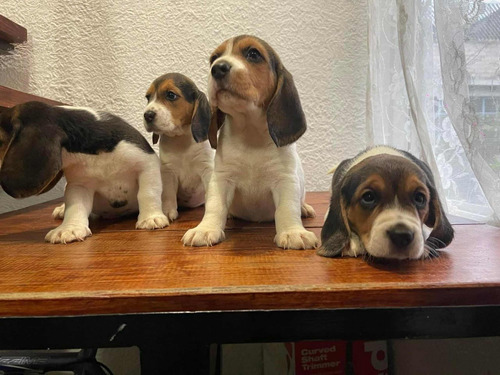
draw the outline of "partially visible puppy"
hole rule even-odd
[[[156,78],[147,91],[146,96],[148,103],[144,112],[144,125],[147,131],[153,133],[153,143],[160,139],[159,145],[163,186],[163,211],[170,220],[175,220],[178,216],[177,206],[188,207],[196,207],[202,205],[205,201],[205,193],[213,168],[214,152],[206,140],[210,119],[210,108],[206,97],[188,77],[178,73],[169,73]]]
[[[446,247],[453,240],[454,232],[444,212],[436,190],[433,175],[428,165],[407,152],[384,146],[378,146],[367,150],[350,159],[342,161],[336,169],[332,181],[332,192],[329,210],[321,234],[322,244],[317,253],[326,257],[344,256],[356,256],[365,254],[378,258],[415,259],[438,256],[437,249]],[[428,237],[423,229],[423,225],[433,229]]]
[[[292,76],[285,68],[275,51],[264,41],[253,36],[243,35],[224,41],[213,53],[210,59],[209,96],[213,119],[207,135],[212,145],[217,148],[214,171],[208,188],[205,214],[199,226],[186,232],[183,238],[184,245],[199,246],[213,245],[225,239],[224,231],[228,214],[235,217],[251,221],[275,221],[276,229],[275,243],[280,247],[294,249],[312,249],[319,243],[315,235],[303,227],[301,216],[314,216],[314,209],[305,202],[304,174],[295,143],[306,130],[306,121]],[[221,128],[220,134],[217,140],[217,128]]]
[[[6,193],[16,198],[21,198],[43,193],[51,189],[64,174],[67,181],[64,196],[65,203],[54,210],[54,216],[64,218],[62,224],[48,233],[45,238],[50,243],[65,243],[82,240],[91,234],[88,218],[91,212],[101,216],[114,217],[139,212],[136,228],[143,229],[163,228],[169,223],[161,208],[161,181],[159,159],[144,137],[134,128],[118,117],[106,112],[97,112],[87,108],[52,106],[39,102],[28,102],[3,111],[0,120],[0,183]]]

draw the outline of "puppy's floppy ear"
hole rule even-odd
[[[434,181],[432,179],[428,185],[431,197],[429,204],[429,212],[425,222],[426,226],[433,228],[426,243],[434,248],[443,248],[450,244],[454,236],[454,231],[446,216],[434,185]]]
[[[446,216],[439,198],[435,184],[434,178],[430,167],[424,162],[414,157],[413,155],[406,153],[424,172],[427,178],[427,186],[430,192],[429,212],[424,224],[429,227],[433,228],[426,243],[434,248],[443,248],[450,244],[454,236],[454,231]]]
[[[204,93],[198,90],[195,101],[191,123],[191,131],[194,139],[197,143],[204,141],[208,138],[208,134],[210,125],[211,112],[209,104],[207,99]]]
[[[6,193],[16,198],[22,198],[43,193],[49,190],[57,183],[62,176],[61,142],[62,136],[60,129],[54,124],[46,121],[47,119],[42,116],[33,121],[23,122],[22,118],[15,119],[13,138],[4,158],[0,172],[0,183]]]
[[[293,143],[305,132],[307,127],[304,113],[302,109],[298,93],[293,81],[292,75],[288,72],[282,64],[278,61],[276,70],[277,78],[277,87],[268,107],[267,114],[267,119],[269,132],[275,144],[279,147]]]
[[[317,254],[327,257],[332,257],[341,256],[343,250],[350,244],[350,230],[348,224],[344,205],[345,205],[342,195],[342,188],[345,172],[351,159],[347,159],[340,163],[336,170],[332,179],[332,192],[328,214],[322,229],[321,234],[322,246],[317,250]]]
[[[210,125],[208,135],[209,141],[212,148],[215,149],[217,148],[217,135],[218,131],[222,125],[223,125],[225,120],[226,114],[216,107],[213,107],[212,110]]]

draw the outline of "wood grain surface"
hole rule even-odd
[[[483,305],[500,304],[500,229],[485,225],[456,225],[456,239],[437,260],[369,263],[360,258],[329,259],[317,256],[314,251],[282,250],[273,244],[274,223],[250,223],[230,219],[226,232],[226,241],[213,247],[196,248],[184,247],[180,241],[185,230],[197,224],[202,217],[203,208],[181,211],[179,219],[168,228],[151,232],[134,230],[135,217],[116,221],[95,220],[90,223],[94,235],[83,242],[64,245],[52,245],[44,242],[45,233],[59,223],[51,218],[52,210],[59,202],[47,203],[0,216],[0,316],[40,316],[179,311],[196,311],[278,309],[319,309],[330,308]],[[319,236],[328,201],[328,193],[308,193],[307,201],[316,209],[318,217],[304,220],[304,224]]]

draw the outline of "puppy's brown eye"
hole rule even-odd
[[[427,200],[426,195],[421,192],[415,192],[413,199],[415,204],[417,208],[421,208],[420,209],[425,207]]]
[[[146,98],[149,103],[150,99],[151,96],[149,94],[144,97]]]
[[[217,54],[215,54],[211,56],[209,62],[210,60],[210,65],[213,64],[214,61],[218,58],[219,58],[219,55]]]
[[[247,51],[245,56],[248,61],[253,63],[257,63],[263,60],[263,58],[259,51],[255,48],[249,48]]]
[[[178,95],[171,91],[166,91],[165,94],[165,98],[170,101],[175,101],[178,97]]]
[[[374,207],[377,204],[378,198],[375,192],[371,191],[366,191],[362,196],[360,202],[360,203],[363,208],[370,209]]]

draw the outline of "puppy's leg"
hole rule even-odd
[[[169,224],[168,218],[163,214],[161,198],[162,194],[162,185],[159,161],[156,155],[151,155],[151,158],[149,162],[145,164],[143,171],[139,172],[138,180],[139,188],[137,196],[139,208],[139,213],[138,220],[136,224],[136,229],[157,229],[165,227]]]
[[[78,185],[67,184],[65,191],[65,206],[64,219],[61,225],[46,234],[45,241],[53,243],[67,243],[75,241],[83,241],[84,238],[92,234],[88,226],[88,218],[91,212],[92,208],[94,192],[86,187]]]
[[[317,247],[318,240],[315,234],[306,230],[303,226],[301,219],[301,213],[302,209],[300,188],[297,182],[291,181],[281,181],[278,185],[272,192],[274,202],[276,207],[275,218],[276,229],[277,233],[275,237],[275,243],[280,247],[287,249],[311,249]]]
[[[227,219],[228,210],[233,200],[235,188],[234,184],[222,178],[218,177],[216,173],[213,173],[208,187],[206,204],[204,217],[198,226],[187,231],[182,238],[184,245],[195,246],[211,246],[220,242],[225,239],[224,230]]]
[[[58,219],[62,220],[64,217],[65,208],[65,204],[64,203],[59,206],[58,206],[53,210],[52,217],[57,220]]]
[[[308,205],[304,200],[301,205],[301,216],[305,218],[309,218],[308,217],[312,218],[316,216],[316,215],[315,211],[312,206]]]
[[[213,172],[213,167],[211,166],[204,168],[200,174],[200,177],[204,186],[206,196],[208,189]]]
[[[163,186],[162,199],[162,208],[163,212],[171,222],[178,218],[177,202],[178,180],[176,175],[172,171],[168,169],[164,169],[162,165],[161,177]]]
[[[64,219],[65,204],[64,203],[54,209],[52,215],[53,219],[57,220],[58,219],[62,220],[63,219]],[[68,184],[65,184],[65,190],[67,185]]]

